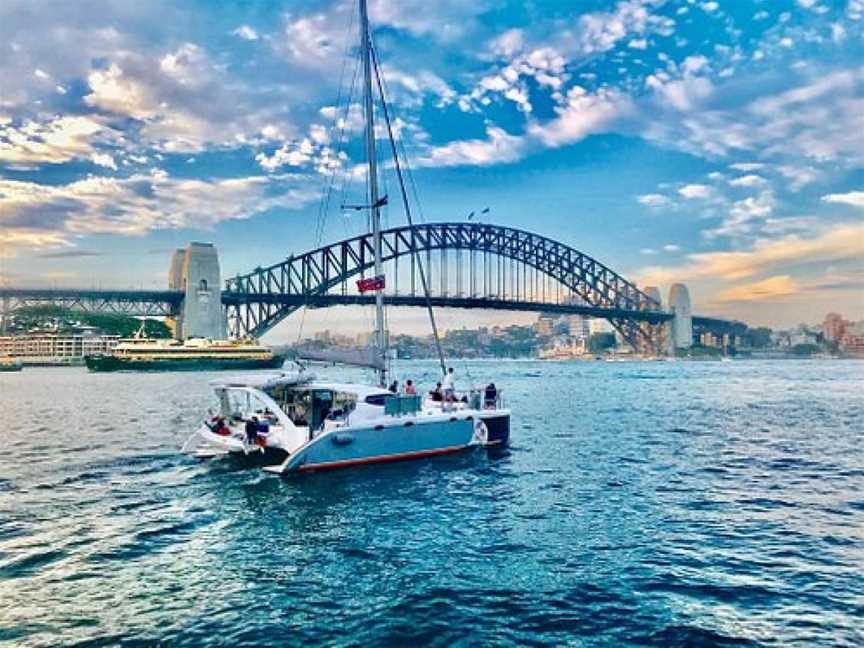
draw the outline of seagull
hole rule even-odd
[[[467,219],[468,221],[472,220],[476,212],[472,211],[468,214]]]

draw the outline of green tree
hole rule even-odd
[[[615,337],[613,333],[593,333],[588,340],[588,351],[595,354],[601,353],[616,346]]]

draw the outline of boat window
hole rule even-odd
[[[371,405],[383,407],[388,399],[392,398],[393,394],[374,394],[366,397],[364,402]]]
[[[356,408],[356,395],[343,392],[337,392],[334,397],[331,411],[326,418],[333,420],[339,420],[347,418],[350,413]]]

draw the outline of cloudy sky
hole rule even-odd
[[[580,249],[643,284],[688,283],[697,311],[777,326],[817,321],[830,309],[864,319],[864,0],[584,0],[569,2],[550,0],[370,0],[370,12],[400,134],[414,168],[426,221],[455,220],[489,206],[488,220],[543,233]],[[360,195],[356,166],[361,159],[354,111],[341,109],[350,93],[356,26],[354,1],[182,2],[3,0],[0,14],[0,281],[8,285],[154,287],[166,285],[169,251],[191,240],[212,241],[220,247],[224,274],[236,274],[364,229],[363,219],[331,209],[321,220],[321,194],[333,174],[343,196]],[[401,224],[404,217],[394,206],[386,216],[390,224]]]

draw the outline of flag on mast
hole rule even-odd
[[[357,281],[357,288],[361,294],[368,292],[384,290],[385,286],[385,275],[378,275],[374,277],[361,279]]]

